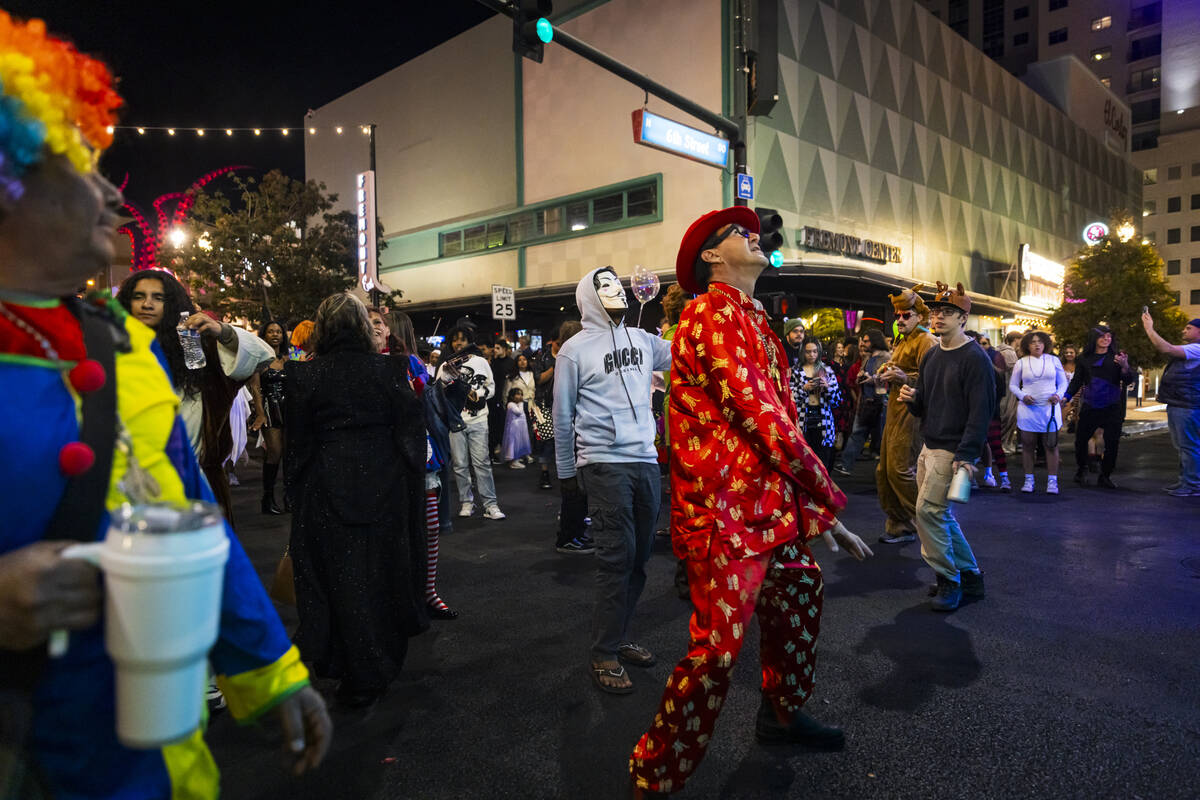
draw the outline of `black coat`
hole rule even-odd
[[[404,361],[369,353],[337,352],[306,362],[288,362],[285,373],[287,455],[284,472],[294,510],[290,543],[300,623],[295,639],[304,660],[312,664],[320,676],[341,678],[357,690],[380,691],[399,673],[407,648],[407,638],[429,627],[424,592],[426,549],[423,504],[426,445],[423,406],[408,384]]]

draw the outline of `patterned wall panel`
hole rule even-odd
[[[787,228],[815,225],[902,245],[907,263],[896,268],[922,278],[958,279],[982,292],[992,293],[992,272],[1013,262],[1020,241],[1051,257],[1065,260],[1077,249],[1079,231],[1087,220],[1106,217],[1112,209],[1140,207],[1140,175],[1135,168],[911,0],[789,0],[780,4],[780,100],[770,118],[757,118],[751,140],[751,164],[758,181],[758,203],[780,209]],[[799,254],[789,240],[784,254]]]

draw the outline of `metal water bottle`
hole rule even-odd
[[[949,487],[947,495],[947,500],[952,502],[961,503],[967,503],[970,497],[971,483],[969,470],[964,466],[960,466],[953,478]]]
[[[187,320],[191,316],[189,312],[181,312],[177,330],[184,356],[185,366],[189,369],[198,369],[207,365],[206,357],[202,348],[200,331],[187,327]]]

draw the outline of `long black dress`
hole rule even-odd
[[[300,624],[294,641],[320,677],[341,678],[340,693],[373,695],[381,692],[400,672],[410,638],[429,627],[424,595],[426,549],[423,508],[426,439],[421,402],[409,386],[403,361],[361,352],[335,352],[308,362],[288,362],[285,373],[287,458],[285,475],[294,510],[290,543]]]

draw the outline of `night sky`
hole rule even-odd
[[[309,5],[259,0],[196,3],[100,2],[91,0],[10,0],[1,4],[12,16],[44,18],[50,31],[72,41],[82,51],[108,62],[127,104],[119,113],[121,125],[201,126],[218,129],[201,138],[189,131],[169,138],[165,132],[118,131],[116,141],[103,157],[100,168],[119,186],[128,174],[127,197],[149,212],[153,199],[163,193],[183,190],[205,172],[231,164],[244,164],[264,170],[278,168],[303,179],[303,136],[243,132],[227,138],[225,127],[301,127],[305,114],[488,18],[492,13],[471,0],[367,2]]]

